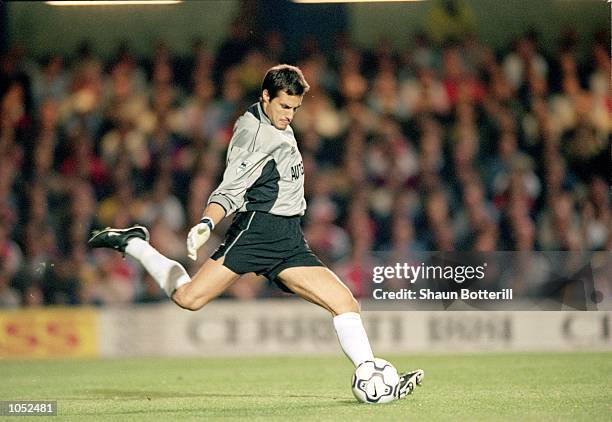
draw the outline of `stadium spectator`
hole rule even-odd
[[[542,211],[538,217],[538,243],[544,250],[563,251],[570,251],[577,250],[582,248],[582,238],[578,214],[575,209],[574,201],[570,193],[565,192],[549,198],[549,208]]]
[[[368,215],[367,208],[360,202],[353,203],[349,212],[347,227],[352,228],[349,232],[351,240],[351,250],[349,255],[346,259],[340,260],[334,268],[338,275],[346,284],[356,297],[368,296],[372,288],[371,282],[373,271],[373,267],[377,265],[377,259],[371,256],[375,228],[373,220]]]
[[[304,230],[305,235],[308,239],[310,247],[319,257],[323,263],[329,265],[346,257],[350,248],[350,242],[349,237],[344,229],[334,224],[337,216],[337,207],[330,198],[322,196],[315,196],[310,202],[310,209]]]
[[[502,64],[505,76],[515,91],[519,89],[526,80],[529,72],[535,72],[538,76],[546,78],[548,74],[548,64],[541,54],[537,50],[537,36],[532,30],[522,35],[515,41],[513,50],[504,57]]]
[[[0,308],[18,308],[21,304],[21,297],[18,291],[11,287],[12,278],[9,274],[5,269],[2,261],[0,261]]]
[[[612,236],[611,223],[610,201],[608,195],[608,187],[603,179],[599,177],[594,177],[589,185],[588,197],[584,202],[581,211],[585,242],[588,249],[595,250],[606,250]]]

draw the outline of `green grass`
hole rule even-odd
[[[496,420],[544,421],[553,420],[612,420],[612,353],[564,353],[520,354],[501,354],[384,356],[402,369],[421,367],[426,371],[424,385],[406,399],[386,405],[366,405],[355,402],[350,389],[351,366],[345,358],[312,358],[159,359],[8,361],[0,361],[0,400],[57,400],[60,417],[53,420],[187,420],[286,421],[353,421],[447,420],[451,421]]]

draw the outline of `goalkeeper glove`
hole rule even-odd
[[[188,254],[189,258],[196,262],[197,259],[197,252],[200,247],[209,239],[211,231],[214,229],[214,222],[209,217],[204,217],[198,224],[191,228],[187,237],[187,246]]]

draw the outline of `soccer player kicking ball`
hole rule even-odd
[[[226,167],[221,184],[210,196],[201,221],[190,230],[187,239],[188,256],[196,261],[198,250],[208,239],[216,224],[231,214],[235,215],[224,242],[204,264],[194,277],[190,277],[184,267],[162,255],[148,243],[149,233],[145,227],[135,226],[125,229],[106,229],[95,234],[88,243],[91,248],[111,248],[128,254],[138,260],[176,304],[185,309],[196,311],[218,296],[243,274],[253,272],[274,281],[278,286],[326,309],[333,315],[333,324],[342,349],[355,366],[374,358],[359,312],[360,306],[350,291],[335,274],[322,264],[306,243],[299,223],[306,208],[304,193],[304,165],[290,124],[309,87],[300,69],[289,65],[278,65],[268,70],[263,81],[260,102],[254,104],[237,120],[227,154]],[[422,380],[423,370],[402,373],[395,398],[405,397]]]

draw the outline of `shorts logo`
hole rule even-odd
[[[239,166],[236,171],[238,173],[243,172],[252,164],[248,161],[243,161]]]

